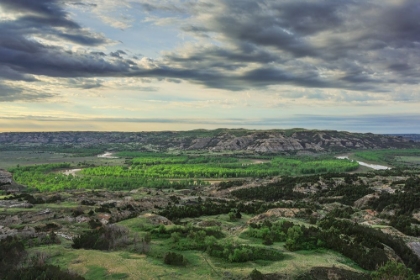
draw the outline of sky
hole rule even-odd
[[[277,129],[295,128],[345,130],[355,132],[394,133],[420,133],[420,0],[126,0],[0,0],[0,131],[147,131],[228,128]]]

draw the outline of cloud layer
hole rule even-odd
[[[420,103],[419,79],[420,75],[420,6],[419,0],[264,0],[260,1],[242,0],[123,0],[118,3],[112,0],[1,0],[0,5],[0,102],[41,102],[66,93],[77,95],[83,92],[98,96],[99,88],[113,89],[116,97],[123,90],[131,94],[149,92],[158,95],[168,89],[169,82],[177,85],[171,94],[181,100],[187,96],[181,89],[183,84],[193,85],[197,89],[212,89],[214,97],[197,96],[197,104],[218,98],[215,104],[249,91],[261,95],[261,103],[269,103],[264,108],[281,108],[286,101],[336,105],[348,104],[376,106],[391,103],[395,104]],[[99,106],[121,108],[123,104],[106,104],[102,102]],[[139,83],[124,84],[127,79]],[[177,39],[168,44],[170,35]],[[226,98],[219,98],[222,91]]]
[[[247,0],[235,1],[228,0],[169,1],[128,1],[127,5],[141,5],[141,12],[160,20],[167,18],[184,19],[178,28],[194,39],[190,46],[184,46],[176,50],[169,50],[149,68],[134,59],[128,59],[125,52],[120,50],[106,55],[102,52],[70,51],[61,45],[50,44],[51,40],[90,48],[104,46],[111,42],[102,35],[82,27],[72,19],[66,10],[65,2],[58,0],[3,0],[0,4],[3,11],[13,15],[13,19],[0,21],[0,76],[5,79],[35,80],[32,75],[43,75],[57,77],[88,77],[103,76],[116,77],[125,76],[177,78],[200,83],[206,86],[234,90],[283,84],[315,88],[338,88],[362,91],[389,91],[388,86],[394,84],[418,84],[420,56],[420,26],[417,21],[420,16],[420,3],[415,0],[398,1],[360,0],[314,1],[278,0],[254,1]],[[75,3],[81,5],[95,5],[86,0]]]

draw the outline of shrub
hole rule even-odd
[[[98,229],[94,229],[86,232],[74,238],[72,247],[76,249],[85,248],[85,249],[108,250],[112,250],[116,249],[121,248],[129,244],[129,233],[128,229],[118,225],[113,224],[104,226]]]
[[[182,254],[180,254],[173,252],[169,252],[165,254],[164,259],[164,263],[170,265],[181,266],[186,265],[186,260]]]
[[[0,241],[0,280],[4,276],[8,275],[8,271],[10,271],[19,265],[26,256],[27,254],[23,242],[17,238],[8,236],[7,238]]]
[[[273,239],[268,235],[266,235],[263,241],[263,244],[266,245],[272,245],[273,243]]]
[[[284,256],[282,252],[265,248],[253,246],[243,245],[236,245],[228,243],[216,243],[207,247],[207,252],[210,256],[215,257],[222,258],[231,262],[244,262],[256,260],[266,260],[277,261],[283,259]]]
[[[0,279],[7,280],[13,280],[17,279],[22,280],[41,280],[45,279],[52,280],[82,280],[85,278],[67,271],[60,270],[60,267],[46,264],[47,255],[41,253],[37,253],[30,259],[27,258],[28,255],[25,249],[24,243],[18,238],[10,236],[0,241]]]
[[[133,246],[131,251],[137,253],[145,254],[149,253],[150,249],[150,245],[151,239],[150,233],[148,233],[142,238],[140,238],[138,234],[135,234],[133,238]]]
[[[251,280],[262,280],[264,279],[264,275],[259,271],[256,269],[255,269],[250,273],[249,277],[250,275]]]
[[[372,274],[372,279],[375,280],[416,280],[420,279],[420,277],[415,275],[411,269],[407,268],[404,264],[395,262],[396,261],[388,261],[384,266],[380,267],[377,271]]]
[[[25,268],[15,269],[11,271],[5,276],[4,280],[13,280],[17,279],[22,280],[41,280],[45,279],[52,280],[84,280],[85,278],[76,274],[74,274],[69,271],[65,271],[61,270],[59,266],[49,265],[37,265],[28,267]]]

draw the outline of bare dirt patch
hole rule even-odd
[[[155,225],[173,225],[173,224],[170,220],[165,217],[159,215],[148,213],[145,214],[139,217],[141,217],[146,218],[149,222]]]
[[[77,172],[81,171],[83,169],[68,169],[70,170],[66,170],[61,173],[68,176],[69,175],[75,176]]]
[[[253,223],[257,223],[264,220],[264,219],[274,217],[285,217],[292,218],[296,216],[296,214],[301,210],[297,208],[273,208],[275,209],[271,209],[264,213],[256,216],[252,218],[247,222],[248,224]]]

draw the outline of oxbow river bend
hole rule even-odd
[[[357,161],[360,165],[364,166],[377,170],[385,170],[390,169],[390,167],[381,165],[372,164],[364,163],[366,162]],[[347,156],[339,156],[335,158],[342,159],[349,159],[349,157]]]

